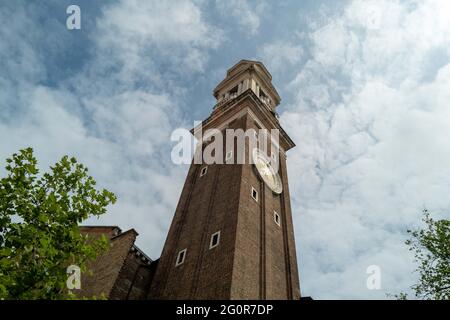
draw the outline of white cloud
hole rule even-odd
[[[440,217],[450,211],[450,201],[447,195],[450,188],[450,144],[447,139],[450,135],[448,102],[450,98],[450,34],[449,7],[446,1],[420,1],[408,3],[397,1],[352,1],[342,15],[331,16],[323,23],[313,22],[307,34],[311,43],[310,52],[311,58],[288,86],[296,99],[281,116],[287,131],[297,143],[298,147],[289,153],[290,178],[294,212],[298,214],[296,229],[303,289],[306,294],[321,298],[385,298],[385,293],[406,290],[415,281],[413,261],[403,242],[406,238],[405,230],[419,225],[421,209],[425,206]],[[382,270],[382,291],[370,291],[365,287],[366,269],[369,264],[379,265]],[[430,54],[437,50],[445,52],[443,60],[434,62]]]
[[[260,23],[260,17],[265,8],[264,2],[257,5],[252,5],[246,0],[230,0],[228,1],[216,1],[217,8],[223,16],[228,17],[230,16],[236,18],[239,24],[241,25],[243,33],[247,33],[250,35],[255,35],[259,31]]]
[[[297,64],[302,60],[303,56],[303,48],[299,45],[293,45],[283,41],[278,41],[274,43],[269,43],[263,46],[262,51],[262,60],[265,64],[272,72],[284,70],[293,66]]]
[[[220,31],[205,22],[203,18],[201,9],[191,1],[187,0],[172,1],[168,2],[130,0],[132,1],[122,1],[107,7],[103,11],[103,16],[97,20],[101,36],[96,38],[100,48],[113,54],[112,58],[119,59],[124,65],[123,69],[135,77],[141,76],[143,72],[152,72],[150,63],[163,55],[177,71],[201,71],[207,59],[207,55],[204,49],[213,48],[219,44],[222,36]],[[142,59],[145,55],[147,59]]]
[[[26,7],[2,8],[0,14],[4,23],[11,26],[8,32],[3,28],[0,49],[2,74],[0,81],[7,89],[0,91],[0,135],[3,139],[0,145],[0,159],[4,159],[20,148],[30,146],[34,148],[43,171],[65,154],[74,155],[89,168],[100,187],[106,187],[118,195],[118,202],[100,220],[92,219],[87,223],[119,225],[122,229],[135,228],[141,233],[138,242],[151,257],[158,257],[175,208],[187,168],[170,164],[170,134],[173,129],[185,123],[180,108],[186,82],[182,81],[201,73],[209,57],[210,50],[215,48],[220,32],[204,21],[200,8],[194,2],[182,1],[166,3],[157,2],[121,1],[103,8],[93,30],[87,30],[91,41],[90,60],[86,61],[82,70],[76,70],[73,75],[52,88],[42,84],[46,77],[46,65],[43,56],[54,52],[41,52],[39,44],[44,37],[52,37],[37,26],[39,15],[30,15]],[[64,30],[65,25],[53,25],[51,31]],[[50,50],[65,50],[57,47]]]

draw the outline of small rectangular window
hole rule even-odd
[[[176,265],[174,266],[178,266],[184,263],[185,258],[187,249],[184,249],[180,251],[177,256]]]
[[[278,213],[274,211],[274,220],[277,225],[280,226],[280,217]]]
[[[211,249],[217,246],[218,246],[220,239],[220,231],[218,231],[211,236],[211,237],[209,249]]]
[[[206,166],[202,168],[200,173],[200,177],[204,176],[207,172],[207,166]]]
[[[256,201],[258,201],[258,193],[255,188],[252,187],[252,191],[251,194],[252,198]]]

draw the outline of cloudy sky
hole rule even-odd
[[[73,155],[88,166],[99,185],[116,193],[120,199],[103,218],[88,223],[120,225],[123,230],[134,226],[140,234],[138,245],[154,259],[159,256],[188,168],[170,163],[170,152],[175,143],[170,141],[171,132],[178,127],[192,128],[194,121],[208,117],[214,104],[212,90],[223,78],[227,69],[241,59],[259,59],[266,65],[282,98],[279,110],[282,124],[298,146],[287,153],[302,293],[317,299],[385,298],[387,293],[406,291],[416,278],[412,258],[405,245],[406,230],[420,225],[421,210],[426,206],[436,218],[450,216],[450,2],[445,0],[395,1],[267,1],[148,1],[126,0],[93,1],[85,0],[22,1],[0,0],[0,166],[4,167],[4,159],[20,148],[33,147],[43,170],[65,154]],[[81,30],[68,31],[66,27],[66,7],[75,3],[81,7]],[[368,290],[366,268],[375,264],[381,268],[381,290]]]

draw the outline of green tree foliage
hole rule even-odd
[[[411,251],[414,252],[415,258],[419,265],[417,271],[419,274],[419,282],[411,287],[418,299],[450,300],[450,220],[433,220],[427,210],[424,210],[424,215],[423,220],[427,226],[423,229],[417,230],[407,230],[411,237],[406,243]],[[406,299],[406,294],[401,294],[397,297],[401,299]]]
[[[76,159],[65,156],[46,173],[39,175],[36,159],[31,148],[19,151],[6,160],[6,176],[0,180],[0,299],[63,299],[75,297],[66,288],[67,273],[66,268],[71,264],[79,266],[82,271],[86,271],[86,263],[96,257],[107,245],[107,239],[88,240],[86,235],[80,233],[79,224],[89,217],[104,214],[108,205],[116,201],[115,195],[107,190],[98,191],[95,187],[96,183],[92,177],[88,175],[88,169],[81,164],[77,163]]]

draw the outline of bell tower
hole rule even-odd
[[[214,135],[199,135],[198,151],[202,154],[214,142],[220,141],[220,148],[223,154],[223,162],[193,161],[188,172],[170,229],[150,287],[149,299],[300,299],[300,293],[293,225],[292,220],[286,163],[286,152],[296,146],[280,125],[275,111],[280,102],[280,97],[271,82],[272,77],[263,64],[256,61],[242,60],[227,71],[226,77],[214,90],[214,95],[217,100],[211,115],[200,124],[202,132],[214,129],[227,137],[223,142]],[[243,130],[246,136],[243,142],[246,152],[240,152],[237,141],[231,148],[229,142],[236,142],[236,137],[228,138],[225,132]],[[262,131],[277,132],[276,140],[271,133],[263,139]],[[262,148],[262,140],[269,141],[269,148]],[[198,127],[190,131],[197,136]],[[256,145],[250,141],[255,137]]]

